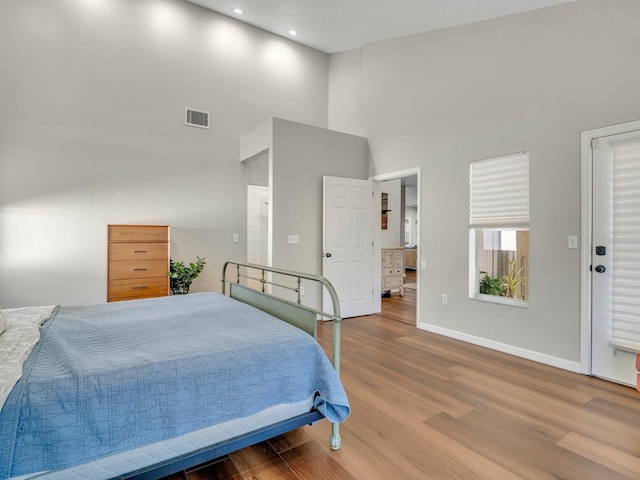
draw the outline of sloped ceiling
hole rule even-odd
[[[361,47],[366,44],[422,32],[449,27],[572,2],[580,0],[354,0],[186,0],[191,2],[266,30],[327,53],[334,53]],[[243,10],[243,14],[234,13],[234,7]],[[294,37],[289,34],[290,29],[299,34]]]

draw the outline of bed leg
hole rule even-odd
[[[332,423],[332,432],[330,438],[330,442],[329,440],[331,450],[339,450],[341,446],[341,439],[339,431],[339,424],[335,423]]]

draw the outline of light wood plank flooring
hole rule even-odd
[[[381,303],[381,316],[399,321],[415,326],[416,324],[416,297],[417,293],[415,288],[407,288],[405,285],[404,294],[402,298],[396,290],[388,297],[383,297]],[[416,270],[407,269],[404,280],[404,284],[416,284]]]
[[[342,378],[352,406],[352,416],[341,426],[342,450],[332,453],[328,446],[330,424],[322,422],[242,450],[197,469],[172,476],[166,480],[245,479],[438,479],[565,479],[588,480],[640,479],[640,393],[633,389],[561,370],[419,330],[410,325],[383,316],[369,316],[343,320],[342,329]],[[319,326],[319,341],[328,350],[332,332],[329,323]]]

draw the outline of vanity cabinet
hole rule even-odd
[[[108,277],[107,302],[158,297],[169,295],[169,227],[154,225],[108,225]]]
[[[405,272],[404,259],[404,247],[381,248],[381,292],[390,292],[397,289],[402,297],[404,294],[404,287],[403,285]]]

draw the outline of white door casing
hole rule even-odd
[[[373,185],[371,180],[356,179],[325,176],[323,180],[323,275],[331,281],[338,294],[342,318],[373,314],[373,246],[372,235],[373,231],[372,206]],[[324,293],[323,298],[323,311],[332,312],[329,296]]]
[[[619,271],[617,277],[613,262],[617,255],[622,255],[624,238],[620,233],[614,231],[614,213],[617,203],[614,203],[613,188],[614,183],[613,166],[614,160],[613,145],[631,140],[635,138],[640,139],[640,131],[612,134],[593,138],[591,142],[592,162],[591,166],[592,176],[591,206],[592,216],[590,253],[591,296],[591,363],[590,374],[619,383],[635,386],[636,379],[635,354],[610,344],[613,309],[613,287],[615,279],[622,275]]]

